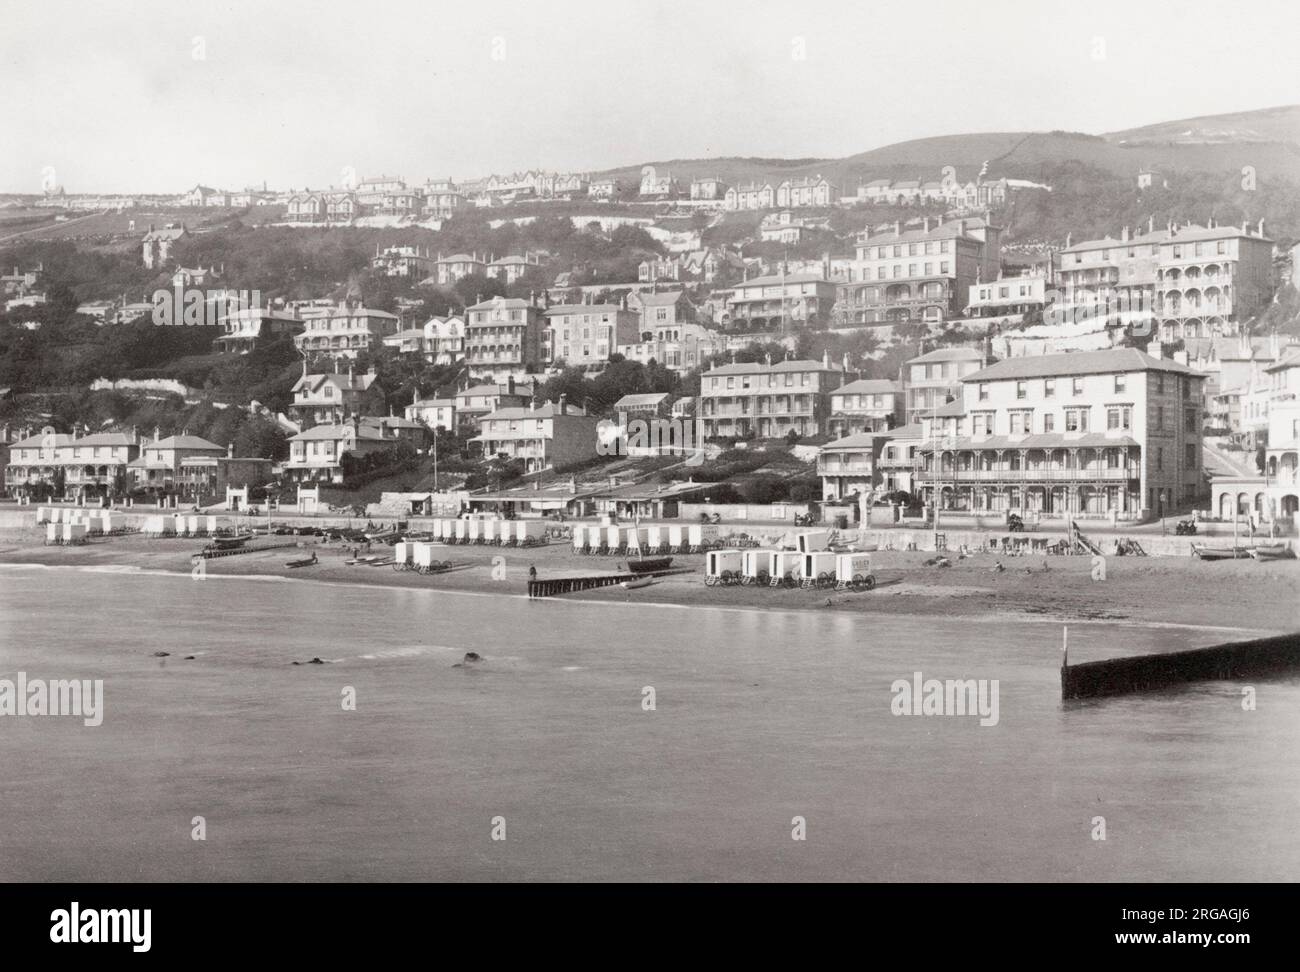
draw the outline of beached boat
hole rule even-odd
[[[291,568],[299,568],[316,564],[318,562],[315,552],[309,557],[292,560],[286,562],[286,567]]]
[[[633,590],[653,585],[654,581],[651,577],[639,577],[637,578],[620,582],[620,586],[627,590]]]
[[[242,546],[252,537],[252,533],[246,533],[227,536],[219,536],[213,538],[213,543],[217,549],[234,549]]]
[[[1286,543],[1258,546],[1250,549],[1249,555],[1259,561],[1269,561],[1295,558],[1295,554]]]
[[[628,569],[635,574],[645,574],[670,569],[673,557],[659,557],[657,558],[641,558],[628,560]]]
[[[1238,546],[1234,547],[1210,547],[1203,544],[1192,544],[1192,550],[1194,555],[1203,560],[1243,559],[1250,555],[1247,548]]]

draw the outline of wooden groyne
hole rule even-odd
[[[268,544],[230,548],[220,548],[213,546],[206,547],[196,554],[192,555],[192,559],[211,559],[263,552],[277,549],[298,548],[299,544],[295,542],[283,542],[285,543]]]
[[[1151,690],[1193,681],[1236,679],[1271,675],[1300,669],[1300,632],[1189,650],[1082,663],[1074,665],[1064,664],[1061,669],[1061,685],[1062,699],[1088,698]]]
[[[648,578],[656,578],[676,574],[693,572],[692,568],[678,568],[641,574],[628,573],[532,580],[528,581],[528,597],[533,598],[542,598],[617,585],[625,581]]]
[[[528,581],[528,597],[533,598],[541,598],[616,585],[624,581],[633,579],[638,575],[628,574],[562,578]]]

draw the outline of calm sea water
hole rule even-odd
[[[103,726],[88,729],[76,718],[0,717],[0,880],[1297,880],[1300,876],[1300,679],[1257,682],[1258,710],[1243,711],[1239,684],[1217,683],[1077,705],[1059,701],[1059,624],[591,604],[264,580],[0,567],[0,677],[103,678],[106,710]],[[999,724],[982,728],[976,718],[893,716],[890,684],[917,671],[928,677],[999,679]],[[1231,631],[1076,624],[1070,628],[1071,659],[1228,641]],[[206,818],[206,842],[190,839],[195,816]],[[807,840],[791,840],[793,817],[806,819]],[[485,656],[479,666],[454,667],[471,649]],[[505,817],[506,841],[491,840],[494,817]],[[1090,837],[1097,816],[1106,818],[1106,841]],[[342,692],[355,689],[356,712],[343,711]],[[646,686],[655,688],[655,711],[641,707]],[[330,664],[292,666],[317,655]]]

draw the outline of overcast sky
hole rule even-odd
[[[1300,8],[1294,0],[1061,2],[1046,0],[884,0],[639,0],[514,0],[371,2],[83,0],[4,0],[0,23],[0,191],[37,192],[50,168],[67,191],[182,191],[198,183],[233,189],[264,182],[281,189],[337,185],[345,165],[363,176],[390,172],[416,185],[431,177],[467,177],[534,167],[589,170],[650,161],[713,156],[840,157],[901,140],[959,132],[1068,129],[1096,133],[1184,117],[1300,103]]]

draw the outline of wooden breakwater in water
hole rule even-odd
[[[1193,681],[1237,679],[1300,670],[1300,633],[1288,634],[1183,651],[1063,665],[1061,669],[1062,699],[1086,698],[1145,691]]]

